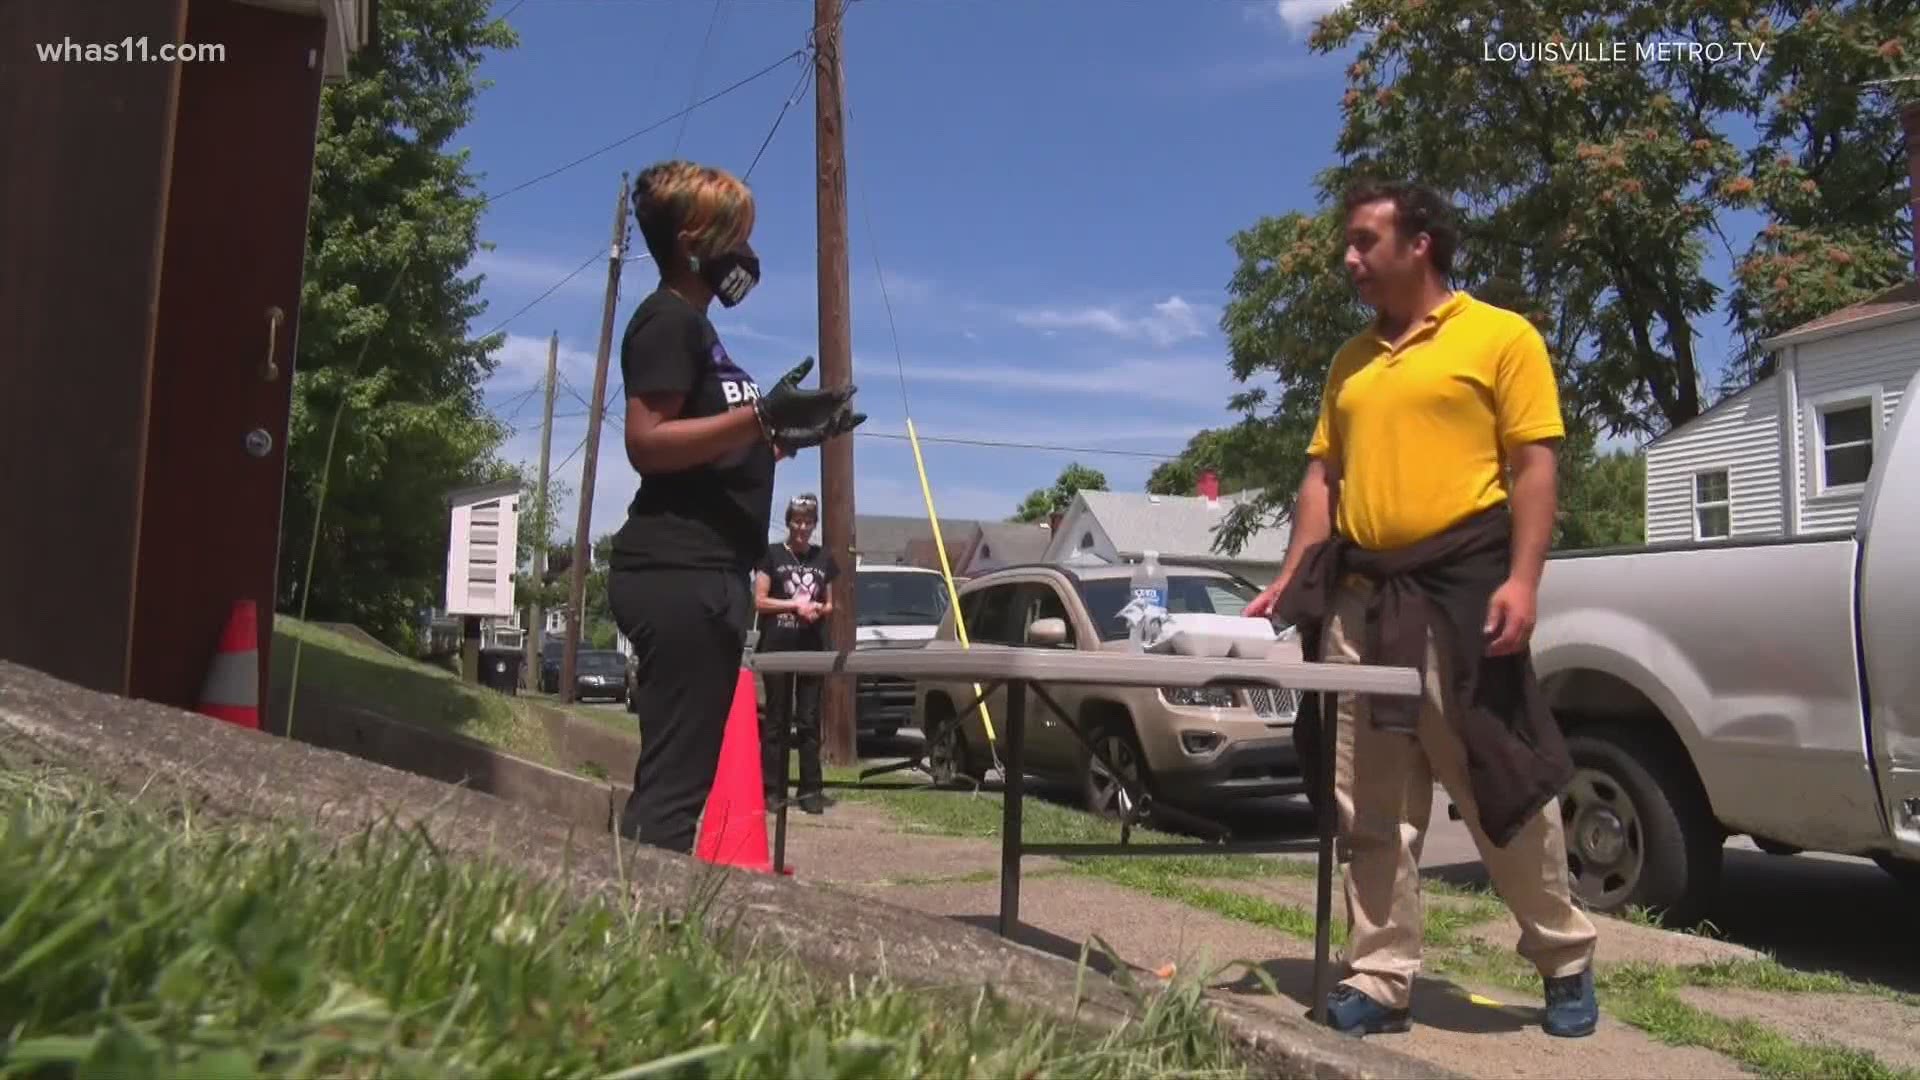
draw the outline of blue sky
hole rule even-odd
[[[1312,207],[1311,176],[1332,161],[1347,58],[1310,53],[1307,20],[1331,6],[1319,0],[859,0],[846,17],[845,50],[854,376],[868,421],[854,447],[858,512],[922,515],[925,510],[904,432],[901,370],[941,516],[1002,518],[1074,459],[1103,470],[1115,490],[1141,490],[1155,460],[1122,454],[1174,454],[1196,430],[1233,419],[1224,404],[1235,390],[1217,317],[1234,264],[1228,238],[1263,215]],[[510,15],[523,44],[486,60],[476,118],[462,135],[484,192],[500,192],[618,139],[750,74],[803,44],[812,16],[811,0],[724,0],[714,21],[714,0],[526,0]],[[745,171],[802,73],[797,61],[669,125],[490,205],[482,224],[485,332],[605,248],[620,174],[675,155]],[[731,354],[765,385],[817,348],[813,102],[810,94],[792,106],[752,175],[764,282],[739,308],[714,314]],[[548,332],[560,334],[562,378],[552,451],[557,474],[576,492],[605,277],[602,259],[511,324],[486,400],[517,429],[504,455],[538,463],[540,399],[529,395],[544,369]],[[602,434],[592,533],[617,529],[638,482],[619,447],[617,423]],[[618,413],[617,333],[658,277],[647,262],[627,266],[618,311],[609,407]],[[820,486],[818,453],[781,465],[775,502]],[[1108,452],[1077,454],[924,442],[930,437],[1064,445]],[[1698,327],[1711,354],[1724,352],[1727,333],[1717,316]],[[899,337],[899,367],[874,262],[878,256]],[[567,505],[555,535],[571,535],[576,508]]]

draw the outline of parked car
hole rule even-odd
[[[1577,771],[1562,804],[1573,890],[1582,902],[1604,913],[1639,906],[1663,911],[1670,922],[1690,922],[1715,895],[1726,838],[1744,833],[1770,853],[1809,851],[1870,857],[1896,878],[1920,885],[1920,626],[1920,422],[1920,376],[1908,384],[1893,422],[1874,437],[1872,471],[1852,533],[1750,541],[1730,540],[1554,556],[1544,575],[1532,654],[1547,695],[1566,733]]]
[[[856,568],[855,595],[856,649],[922,647],[935,636],[950,607],[945,578],[937,571],[905,565],[863,565]],[[890,676],[859,676],[856,681],[855,713],[858,733],[880,739],[895,736],[902,727],[914,725],[915,690],[912,680]]]
[[[616,650],[580,650],[576,664],[575,700],[608,699],[624,704],[629,696],[629,664],[626,655]]]
[[[950,605],[943,576],[936,571],[906,565],[860,565],[855,571],[855,600],[856,648],[918,648],[933,638]],[[856,680],[855,703],[856,732],[859,736],[880,739],[894,737],[902,727],[914,724],[914,688],[911,680],[890,676],[859,676]],[[764,677],[755,676],[757,707],[764,716],[766,697]],[[757,632],[749,641],[750,648],[757,644]]]
[[[1062,685],[1048,688],[1054,699],[1121,774],[1137,781],[1158,801],[1197,812],[1245,799],[1299,793],[1305,790],[1291,734],[1299,697],[1289,690],[1208,688],[1139,688]],[[1128,629],[1118,614],[1130,595],[1131,566],[1088,567],[1048,564],[1008,567],[975,577],[961,591],[960,603],[971,642],[1037,649],[1126,650]],[[958,716],[976,696],[970,684],[922,680],[916,687],[915,717],[928,742],[929,761],[939,782],[983,777],[992,760],[980,710]],[[1076,784],[1088,809],[1113,817],[1129,809],[1122,788],[1066,725],[1036,699],[1027,706],[1026,772],[1037,777]],[[1245,580],[1210,568],[1169,566],[1170,611],[1239,615],[1259,591]],[[987,703],[998,733],[1005,717],[1006,695],[1001,691],[988,695]],[[938,640],[956,639],[951,612],[937,629]]]

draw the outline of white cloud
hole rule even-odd
[[[1014,311],[1013,318],[1016,323],[1027,328],[1042,331],[1078,330],[1099,333],[1128,340],[1145,340],[1157,346],[1164,347],[1205,335],[1208,331],[1202,316],[1206,310],[1176,295],[1152,305],[1147,314],[1131,315],[1109,306],[1029,309]]]
[[[549,348],[549,338],[509,333],[500,348],[492,354],[497,366],[487,388],[496,393],[525,388],[537,384],[544,379]],[[557,363],[562,380],[569,385],[581,388],[583,378],[588,386],[580,391],[584,394],[590,386],[595,364],[595,354],[561,340]]]
[[[1320,19],[1344,6],[1345,0],[1276,0],[1274,11],[1290,31],[1297,34],[1310,34],[1315,25]]]
[[[914,363],[905,371],[909,384],[924,382],[980,387],[1011,394],[1091,395],[1138,398],[1145,401],[1223,408],[1234,391],[1224,357],[1203,355],[1120,359],[1092,369],[1028,364],[979,363]]]
[[[536,296],[551,288],[581,266],[587,256],[584,251],[571,259],[535,254],[506,254],[497,249],[477,251],[468,268],[469,272],[485,274],[487,286],[503,287],[514,292]],[[604,296],[605,286],[605,261],[603,249],[599,260],[602,273],[593,273],[591,266],[581,270],[556,291],[554,295]]]

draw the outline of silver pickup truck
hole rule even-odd
[[[1879,443],[1854,532],[1753,542],[1733,541],[1555,555],[1545,569],[1533,648],[1537,670],[1569,740],[1577,771],[1562,806],[1575,893],[1597,911],[1650,908],[1674,924],[1696,920],[1714,898],[1725,840],[1743,834],[1771,853],[1823,852],[1868,857],[1908,884],[1920,883],[1920,417],[1920,377],[1915,377]]]

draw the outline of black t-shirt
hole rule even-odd
[[[769,545],[756,569],[770,578],[769,597],[780,600],[809,599],[822,604],[827,600],[828,585],[837,575],[837,566],[831,555],[819,545],[810,545],[804,555],[796,554],[786,542]],[[825,618],[809,624],[793,613],[782,612],[763,618],[760,648],[764,651],[820,650],[827,647]]]
[[[772,502],[775,461],[771,447],[758,441],[718,461],[676,472],[643,474],[626,521],[613,542],[611,564],[616,569],[673,568],[725,569],[745,573],[758,561],[765,547]],[[761,393],[755,381],[730,358],[708,318],[672,291],[660,287],[642,302],[629,321],[622,341],[621,368],[627,397],[650,393],[678,393],[686,395],[679,418],[702,418],[752,404]]]

